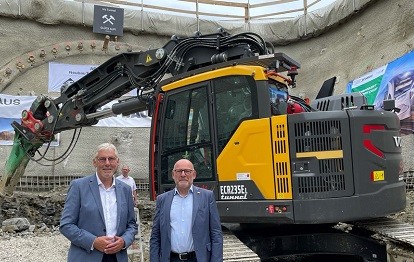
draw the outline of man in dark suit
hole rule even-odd
[[[95,262],[127,262],[128,260],[126,248],[132,244],[137,228],[134,211],[134,205],[130,186],[115,179],[114,174],[118,167],[119,161],[117,150],[113,144],[105,143],[98,146],[96,155],[93,160],[93,164],[96,168],[96,174],[73,180],[69,189],[62,214],[60,224],[60,230],[63,235],[71,241],[68,257],[69,262],[78,262],[82,261]]]
[[[156,208],[150,240],[150,262],[171,262],[175,261],[200,262],[219,262],[223,260],[223,237],[221,227],[220,219],[214,196],[212,191],[200,188],[193,185],[193,181],[196,176],[196,172],[192,163],[186,159],[181,159],[175,163],[172,175],[176,185],[175,189],[166,192],[158,196],[156,200]]]

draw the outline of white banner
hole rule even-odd
[[[62,64],[53,62],[49,62],[49,71],[48,92],[60,92],[63,85],[69,85],[78,80],[93,70],[98,66],[94,65],[82,65]]]
[[[11,124],[14,121],[21,123],[21,112],[24,110],[29,110],[33,102],[37,98],[34,96],[15,96],[0,94],[0,145],[13,145],[14,130]],[[124,117],[121,115],[100,120],[96,126],[103,127],[151,127],[151,119],[146,112],[140,112]],[[118,101],[114,101],[101,108],[109,108],[114,103]]]
[[[32,104],[36,97],[34,96],[14,96],[2,94],[0,94],[0,117],[3,118],[14,118],[19,119],[21,118],[21,114],[24,109],[29,110]]]
[[[110,117],[103,119],[102,119],[94,126],[107,127],[150,127],[151,125],[151,118],[147,116],[147,111],[143,112],[141,112],[132,114],[127,116],[118,115],[115,117]],[[113,101],[101,107],[101,110],[111,108],[113,104],[118,103],[118,101]]]
[[[139,113],[135,113],[128,116],[125,116],[119,115],[116,117],[111,117],[103,119],[102,119],[94,126],[103,127],[150,127],[151,125],[151,119],[152,118],[148,117],[147,112],[141,112]]]
[[[64,64],[53,62],[49,62],[49,69],[48,88],[48,92],[56,92],[60,93],[62,86],[66,85],[70,85],[83,77],[89,73],[93,70],[99,66],[95,65],[84,65]],[[125,94],[128,96],[137,96],[137,90],[135,89]]]

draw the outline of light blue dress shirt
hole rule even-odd
[[[171,207],[170,215],[171,223],[171,250],[176,253],[180,253],[194,251],[194,247],[192,234],[191,230],[192,224],[193,200],[193,188],[191,185],[189,192],[186,196],[181,196],[178,192],[176,188],[175,191]]]

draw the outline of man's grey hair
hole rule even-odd
[[[101,150],[104,150],[113,149],[117,158],[119,157],[117,149],[114,144],[108,143],[104,143],[99,145],[98,144],[95,156],[96,157],[98,156],[98,152]]]

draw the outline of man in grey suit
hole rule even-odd
[[[118,167],[119,163],[118,153],[116,148],[113,144],[105,143],[98,146],[97,152],[93,160],[93,164],[97,170],[95,174],[71,181],[61,218],[60,225],[60,232],[71,241],[71,243],[68,254],[68,261],[78,262],[82,261],[95,262],[127,262],[128,260],[126,248],[132,244],[135,235],[137,231],[132,194],[130,186],[115,179],[114,174]]]
[[[196,172],[192,163],[186,159],[181,159],[175,163],[172,175],[176,185],[175,189],[166,192],[158,196],[156,200],[156,208],[150,240],[150,262],[173,262],[177,261],[198,262],[219,262],[223,260],[223,237],[221,227],[220,219],[214,196],[212,191],[200,188],[193,185],[193,181],[196,176]]]

